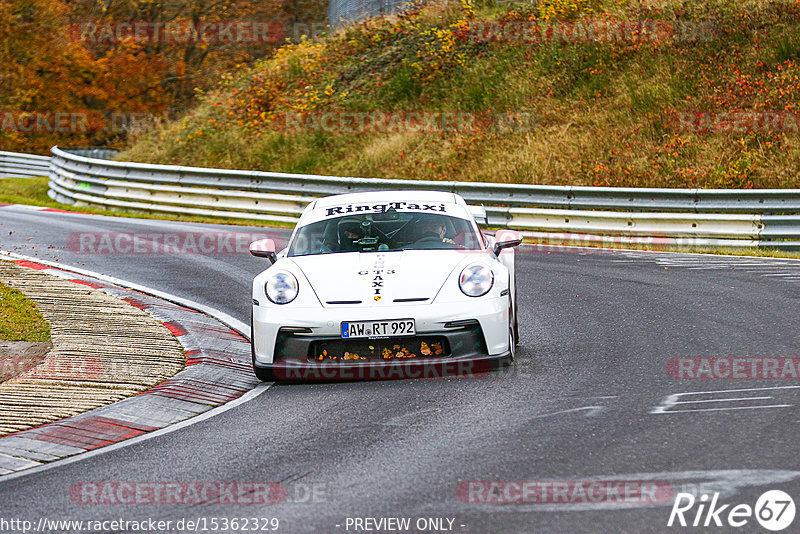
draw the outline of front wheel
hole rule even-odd
[[[517,300],[516,289],[515,287],[513,302],[513,325],[514,339],[515,343],[519,343],[520,339],[519,330],[518,319]]]
[[[517,343],[515,330],[516,324],[516,320],[514,317],[509,323],[509,336],[508,334],[509,342],[508,340],[509,348],[509,363],[515,361],[516,349],[516,345]]]
[[[257,379],[262,382],[274,382],[276,379],[274,374],[272,370],[264,369],[259,368],[255,366],[255,357],[253,360],[253,367],[254,373]]]

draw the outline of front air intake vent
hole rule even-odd
[[[444,324],[444,328],[461,328],[474,326],[479,324],[479,321],[476,319],[466,319],[468,320],[463,320],[448,322]]]

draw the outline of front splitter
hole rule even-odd
[[[458,379],[485,378],[495,369],[508,365],[512,360],[511,352],[494,355],[485,355],[474,357],[458,357],[418,358],[406,360],[395,359],[383,361],[354,360],[323,362],[308,362],[296,360],[281,361],[270,364],[260,363],[254,360],[253,365],[257,375],[263,380],[275,380],[295,382],[324,381],[396,380],[407,379]]]

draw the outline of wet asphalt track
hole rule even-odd
[[[658,506],[565,503],[500,505],[463,502],[456,491],[464,481],[545,481],[607,479],[665,481],[677,491],[700,486],[722,492],[721,503],[753,503],[766,489],[781,489],[800,500],[800,387],[799,380],[678,380],[668,377],[665,364],[672,357],[798,357],[800,263],[579,250],[546,251],[523,248],[517,259],[521,339],[516,366],[482,379],[423,380],[274,386],[255,399],[221,415],[173,433],[78,462],[0,484],[2,518],[108,519],[278,517],[281,532],[347,532],[347,517],[408,517],[453,519],[452,532],[661,532],[705,529],[666,527],[671,503]],[[33,211],[12,206],[0,208],[0,248],[87,268],[201,302],[248,321],[251,278],[265,266],[264,261],[244,255],[86,255],[67,250],[67,237],[74,232],[170,232],[211,230],[264,230]],[[70,501],[70,486],[86,481],[151,482],[218,481],[283,482],[290,492],[287,502],[274,505],[81,505]],[[680,397],[681,404],[655,414],[670,394],[724,391]],[[744,529],[716,528],[708,531],[764,531],[752,518]],[[784,532],[800,531],[799,518]]]

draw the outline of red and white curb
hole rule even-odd
[[[176,337],[186,352],[187,361],[185,369],[151,389],[136,396],[62,420],[0,438],[0,481],[31,469],[38,471],[49,463],[69,458],[83,459],[89,451],[103,452],[110,446],[162,433],[178,426],[182,427],[220,413],[227,406],[237,405],[262,393],[269,385],[260,385],[252,373],[250,345],[247,338],[217,318],[187,306],[100,279],[102,275],[92,276],[57,267],[55,263],[31,258],[21,259],[20,254],[2,253],[4,257],[12,259],[20,266],[36,269],[55,276],[99,289],[149,313],[164,324]],[[242,330],[244,325],[236,321],[238,329]],[[221,313],[223,320],[231,318]]]
[[[32,211],[49,212],[66,214],[85,215],[96,215],[98,214],[87,213],[70,210],[31,205],[23,204],[0,204],[0,207],[18,208],[24,210]]]

